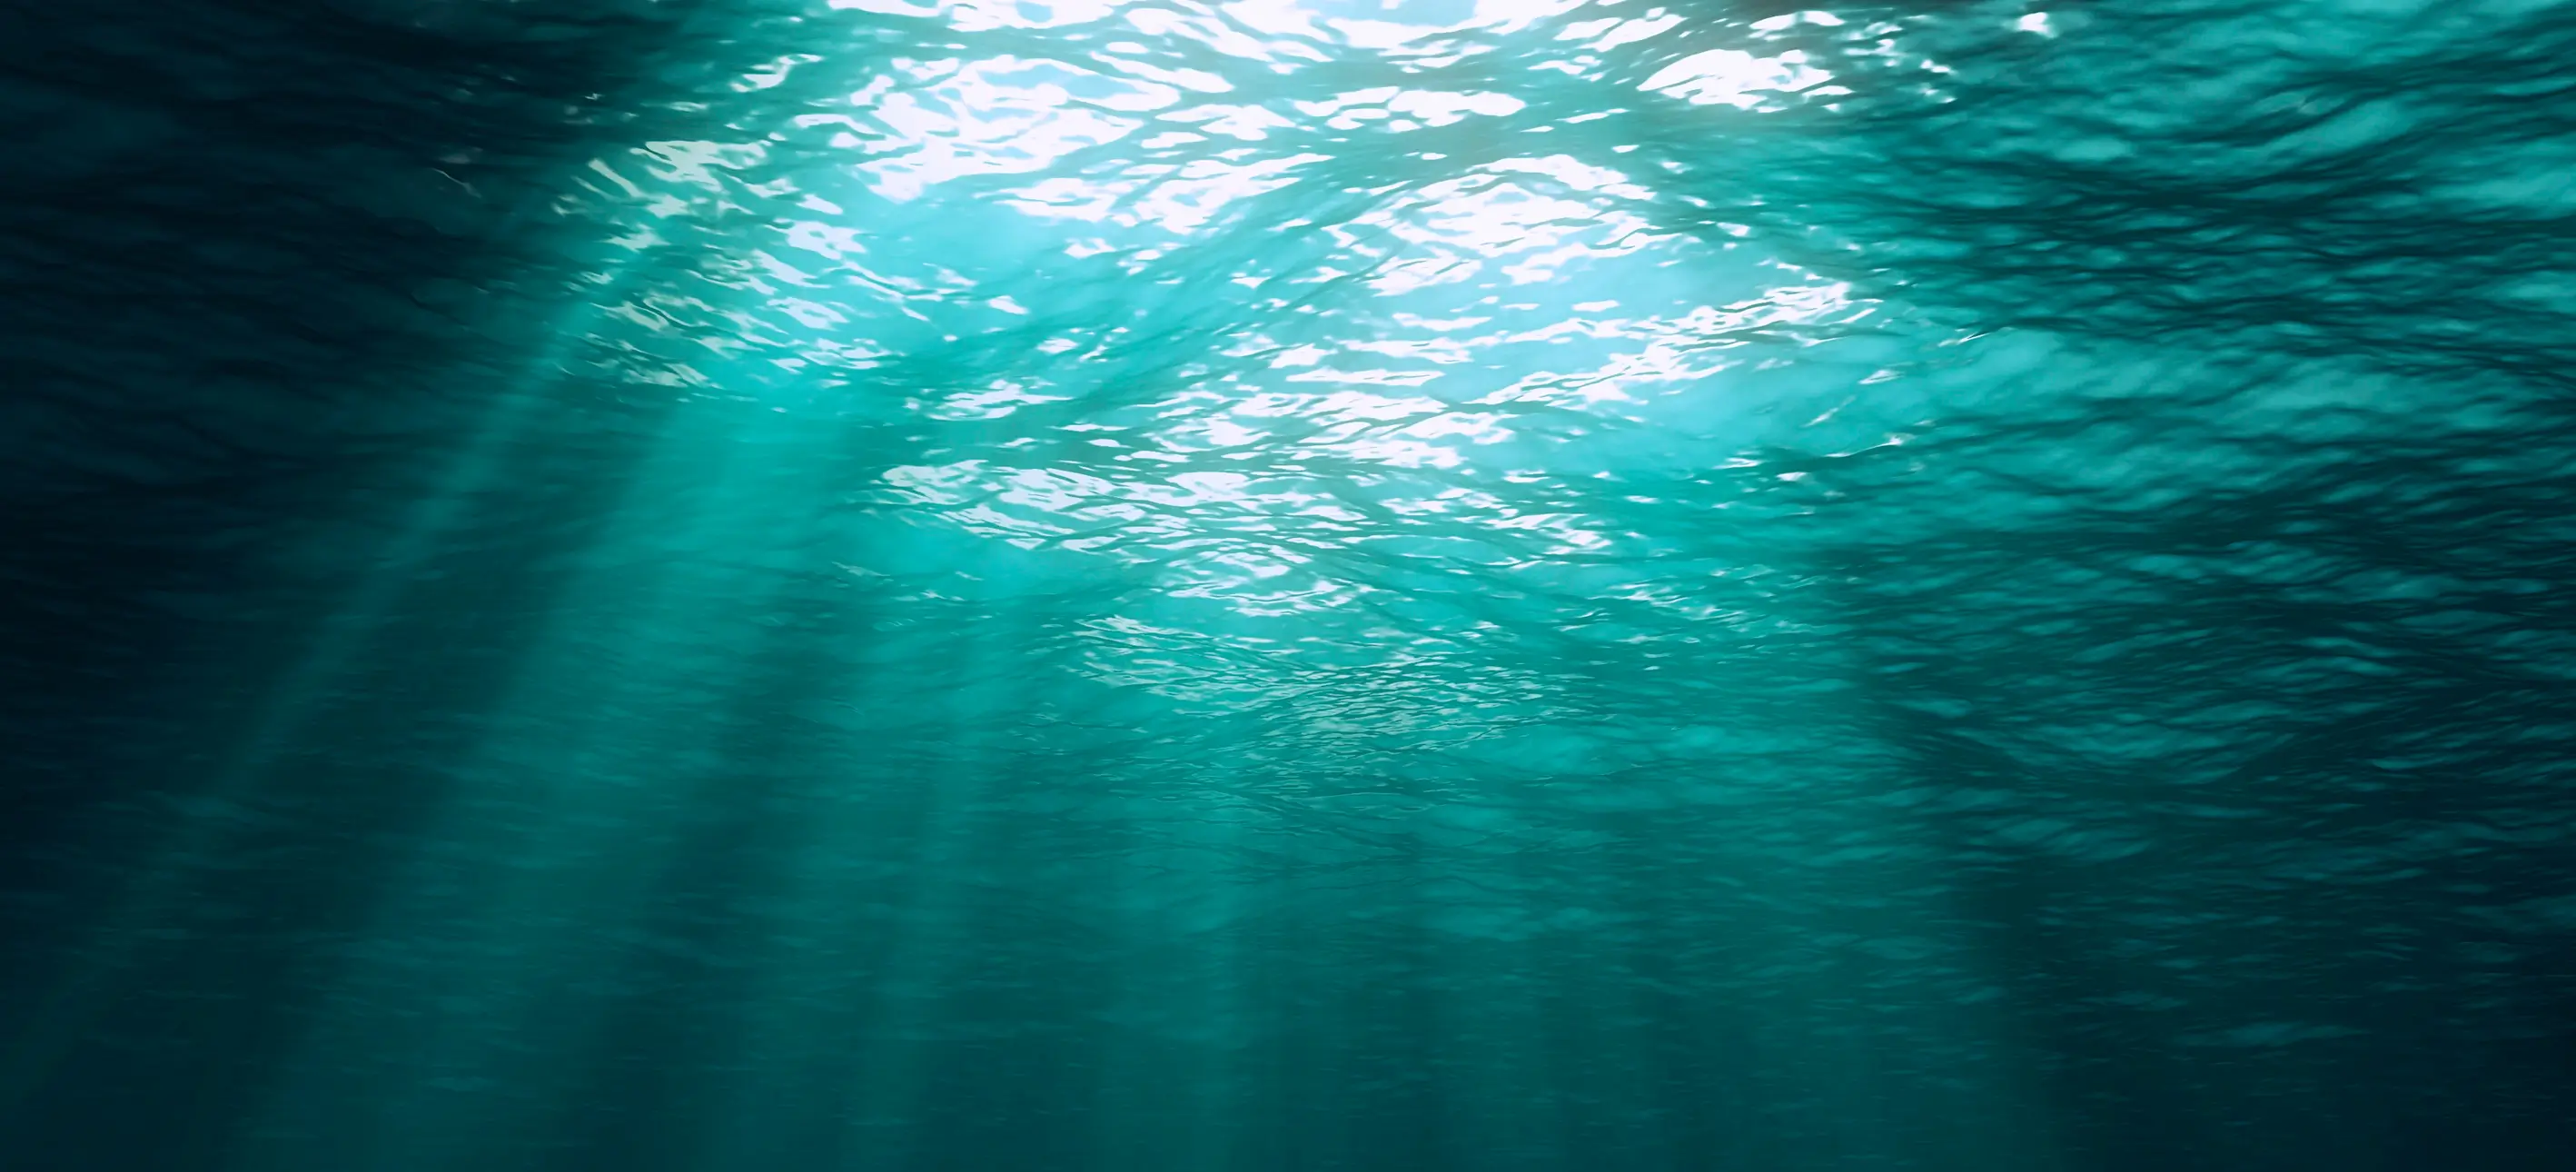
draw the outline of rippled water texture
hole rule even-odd
[[[2498,0],[2161,1],[1788,8],[1637,0],[781,0],[204,3],[5,18],[6,571],[13,772],[0,1042],[0,1166],[107,1170],[1373,1169],[2562,1169],[2576,1150],[2576,319],[2576,7]]]

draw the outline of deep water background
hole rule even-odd
[[[0,1168],[305,1170],[1158,1169],[2564,1169],[2576,1147],[2576,57],[2576,6],[2479,0],[1784,6],[1563,1],[925,3],[786,0],[0,4],[1,393]]]

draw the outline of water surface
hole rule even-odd
[[[2569,1150],[2576,919],[2570,361],[2576,354],[2576,12],[2556,4],[2355,0],[1832,8],[1566,0],[913,3],[885,0],[278,6],[242,0],[144,19],[85,14],[13,49],[9,333],[26,371],[8,483],[25,828],[13,835],[0,1142],[38,1167],[288,1169],[2542,1169]]]

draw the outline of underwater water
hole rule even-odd
[[[2137,0],[1796,7],[1619,0],[205,0],[0,13],[0,282],[6,802],[0,873],[0,1169],[375,1172],[554,1170],[2478,1170],[2576,1167],[2576,6],[2508,0]]]

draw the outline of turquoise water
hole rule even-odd
[[[115,1169],[2560,1169],[2576,1118],[2576,757],[2571,271],[2576,273],[2576,9],[2475,0],[1781,8],[1616,0],[328,5],[297,12],[244,0],[136,21],[83,16],[12,52],[11,334],[26,373],[9,461],[22,828],[11,832],[0,1167]]]

